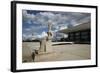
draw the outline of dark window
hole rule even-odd
[[[89,37],[88,32],[82,32],[81,35],[81,40],[83,41],[87,41],[88,39],[88,35]]]

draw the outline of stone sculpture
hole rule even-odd
[[[48,36],[42,38],[40,42],[40,48],[38,52],[39,53],[48,53],[52,52],[52,37],[51,26],[51,22],[48,22],[48,33],[47,31]]]

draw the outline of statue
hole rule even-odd
[[[51,24],[52,23],[48,22],[48,33],[47,31],[48,36],[47,37],[43,37],[40,42],[40,48],[38,53],[48,53],[52,52],[52,37],[51,28]]]

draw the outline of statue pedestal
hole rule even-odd
[[[42,52],[40,53],[45,52],[46,52],[46,38],[43,38],[40,42],[40,48],[38,52],[38,53]]]
[[[48,40],[46,43],[46,52],[53,52],[52,48],[52,44],[51,40]]]
[[[42,39],[40,43],[40,48],[38,52],[38,54],[39,54],[52,53],[53,52],[52,48],[52,44],[51,40],[46,41],[46,39]]]

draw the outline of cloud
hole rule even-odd
[[[23,39],[22,37],[23,40],[31,39],[32,37],[32,35],[30,34],[22,34]]]
[[[44,31],[40,34],[35,33],[33,34],[28,34],[24,33],[23,36],[23,40],[30,39],[32,39],[34,36],[34,39],[40,39],[45,37],[48,36],[46,32]]]
[[[83,18],[87,16],[89,16],[89,14],[84,13],[70,12],[65,12],[67,13],[63,12],[57,12],[59,13],[55,12],[38,12],[34,14],[34,13],[29,14],[28,12],[27,14],[27,10],[23,10],[23,19],[27,21],[27,23],[30,23],[40,25],[47,25],[49,20],[52,22],[52,25],[58,25],[65,24],[67,27],[68,23],[70,26],[70,24],[75,25],[78,21],[80,19],[83,17]]]
[[[31,26],[29,27],[24,28],[23,26],[23,36],[28,38],[29,36],[30,38],[33,33],[36,33],[36,37],[40,37],[39,38],[44,36],[45,34],[46,36],[46,30],[44,29],[47,29],[48,21],[51,21],[52,25],[52,30],[53,32],[57,32],[57,31],[71,27],[79,23],[81,23],[79,22],[83,19],[85,20],[83,22],[87,20],[86,18],[87,16],[89,21],[90,17],[90,14],[88,13],[80,13],[76,12],[78,13],[74,12],[52,12],[48,11],[50,12],[43,11],[39,11],[35,12],[35,11],[32,13],[28,13],[27,10],[23,10],[22,12],[23,18],[23,23],[27,23],[22,25],[25,26]]]
[[[43,38],[47,36],[48,36],[46,32],[44,30],[40,35],[36,35],[38,39],[39,38]]]
[[[23,30],[27,31],[31,31],[31,29],[29,28],[27,28]]]
[[[57,25],[62,23],[65,24],[67,20],[68,21],[69,20],[68,17],[58,13],[59,14],[56,14],[52,12],[40,12],[36,14],[28,14],[26,10],[23,10],[23,20],[27,22],[28,23],[30,23],[31,20],[34,25],[34,23],[37,24],[41,25],[39,24],[43,25],[47,25],[49,20],[51,21],[53,25]]]
[[[35,15],[33,14],[28,14],[26,10],[24,10],[22,11],[23,19],[30,19],[31,20],[35,18]]]

